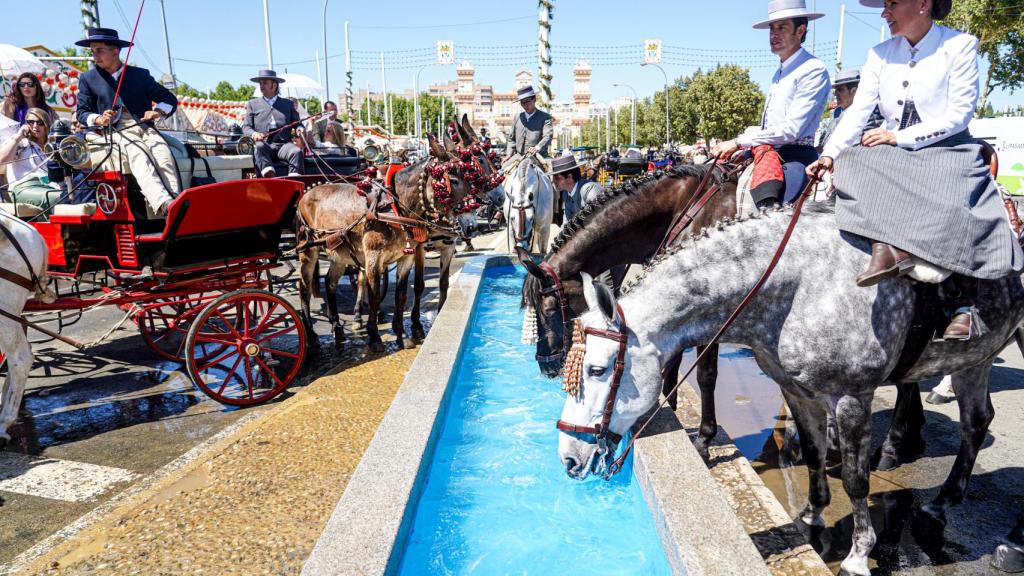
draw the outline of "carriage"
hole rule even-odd
[[[161,358],[183,364],[190,378],[203,393],[223,404],[242,406],[266,402],[283,392],[302,370],[309,336],[294,306],[272,290],[271,270],[279,266],[290,246],[296,205],[305,189],[329,179],[362,175],[363,159],[345,159],[337,166],[320,165],[313,175],[294,178],[251,179],[251,157],[207,157],[195,155],[172,139],[172,149],[184,151],[194,162],[183,182],[214,182],[188,187],[171,202],[166,219],[147,219],[144,198],[127,170],[95,170],[73,188],[88,191],[93,202],[55,205],[46,215],[25,205],[9,204],[0,207],[28,221],[45,240],[49,254],[47,272],[56,301],[29,300],[22,313],[33,328],[82,350],[89,346],[59,333],[78,319],[84,311],[99,306],[115,306],[125,313],[120,323],[132,321],[145,342]],[[197,157],[205,165],[207,180],[193,180]],[[60,156],[66,168],[70,167],[66,160],[65,145]]]

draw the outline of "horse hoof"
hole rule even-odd
[[[370,351],[376,353],[381,353],[385,351],[385,347],[382,342],[378,340],[379,341],[373,341],[368,344]]]
[[[940,405],[952,402],[956,400],[956,396],[946,396],[939,393],[933,390],[926,398],[925,401],[930,404],[936,405]]]
[[[699,437],[694,443],[694,447],[706,465],[709,463],[711,458],[708,445]]]
[[[912,531],[919,539],[924,538],[942,538],[946,524],[945,512],[940,509],[936,509],[929,504],[924,506],[914,514],[912,527]]]
[[[413,349],[416,347],[416,343],[412,339],[408,338],[402,338],[400,341],[403,349]]]
[[[1012,573],[1020,573],[1024,572],[1024,547],[1016,545],[1000,544],[996,549],[993,554],[991,562],[992,567],[1003,572]]]
[[[6,447],[9,442],[9,438],[6,438],[0,437],[0,451],[3,451]]]
[[[413,326],[411,330],[412,339],[420,341],[424,340],[426,336],[424,329],[421,327]]]
[[[344,342],[346,338],[344,329],[340,326],[336,326],[333,331],[333,334],[336,345]]]

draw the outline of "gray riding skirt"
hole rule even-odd
[[[985,279],[996,279],[1020,273],[1024,265],[1024,255],[1010,228],[1002,200],[981,155],[981,149],[966,130],[934,145],[914,151],[894,146],[852,147],[839,154],[835,161],[836,219],[841,230],[893,245],[931,263],[967,276]]]

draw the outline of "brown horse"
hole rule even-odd
[[[449,142],[444,147],[429,135],[430,157],[404,169],[395,176],[395,195],[399,216],[415,222],[414,226],[395,226],[373,218],[372,203],[384,207],[391,202],[380,190],[372,190],[364,197],[356,186],[347,184],[329,184],[316,187],[307,192],[299,202],[297,224],[299,243],[301,309],[308,328],[313,326],[308,302],[311,294],[318,294],[318,257],[321,249],[325,249],[331,262],[326,279],[328,313],[337,346],[345,337],[338,318],[336,295],[338,280],[347,266],[355,266],[361,270],[360,288],[365,291],[370,304],[367,325],[368,346],[374,351],[383,351],[383,346],[377,327],[381,298],[381,278],[391,264],[398,263],[398,281],[395,288],[395,310],[392,327],[400,346],[408,348],[416,345],[404,335],[404,316],[408,275],[423,250],[419,229],[442,238],[458,237],[459,231],[449,223],[455,206],[461,205],[471,190],[460,171],[438,167],[438,163],[449,163],[454,145]],[[420,278],[416,287],[417,301],[414,305],[412,319],[413,336],[424,333],[419,316],[419,296],[422,292],[422,269],[418,269]],[[434,181],[444,181],[442,188],[451,198],[451,204],[435,203]]]

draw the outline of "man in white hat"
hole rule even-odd
[[[808,23],[825,15],[808,11],[805,0],[772,0],[768,6],[768,19],[753,25],[754,29],[770,29],[770,50],[780,58],[780,66],[773,77],[759,130],[748,132],[735,139],[719,143],[712,149],[712,155],[726,159],[741,148],[750,148],[770,144],[780,155],[784,177],[784,188],[771,186],[759,187],[751,192],[758,207],[768,207],[780,202],[794,200],[806,182],[805,166],[817,160],[818,154],[815,148],[815,135],[828,99],[830,88],[829,76],[825,65],[802,47],[807,34]]]
[[[506,147],[506,153],[509,157],[514,154],[527,155],[539,154],[544,157],[548,157],[548,148],[553,136],[553,121],[550,115],[536,108],[536,94],[532,86],[527,86],[517,90],[517,100],[524,110],[514,119]]]

